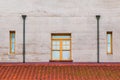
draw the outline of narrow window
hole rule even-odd
[[[107,32],[107,52],[108,54],[112,54],[112,32]]]
[[[10,31],[10,54],[15,54],[15,31]]]
[[[52,34],[52,54],[51,57],[52,55],[52,60],[71,60],[71,34]]]

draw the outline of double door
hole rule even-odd
[[[71,39],[69,38],[56,38],[58,39],[54,38],[56,39],[52,39],[52,60],[70,60],[71,58]]]

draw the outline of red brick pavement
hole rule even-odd
[[[1,63],[0,66],[0,80],[120,80],[120,65],[119,63],[115,64],[90,64],[88,63],[89,64],[73,63],[24,63],[26,64],[18,63],[11,63],[13,64],[7,63],[8,64]]]

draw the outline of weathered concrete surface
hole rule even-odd
[[[119,24],[120,18],[119,19],[120,13],[120,1],[118,0],[66,0],[1,0],[0,3],[0,56],[0,62],[22,62],[22,44],[23,28],[21,14],[25,14],[28,16],[26,20],[26,61],[29,62],[47,62],[50,60],[51,48],[51,33],[71,33],[72,35],[72,58],[74,62],[96,62],[97,60],[97,26],[95,14],[96,15],[98,14],[101,15],[100,24],[100,61],[103,62],[120,62],[120,53],[119,55],[120,49],[120,44],[119,46],[120,38],[119,36],[120,32],[120,28]],[[11,30],[15,30],[16,32],[16,55],[13,55],[15,56],[9,54],[9,31]],[[106,52],[106,31],[112,31],[113,33],[113,55],[108,55]]]

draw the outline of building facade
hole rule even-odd
[[[6,0],[1,0],[0,3],[0,62],[23,62],[23,53],[25,49],[25,62],[40,62],[61,61],[83,62],[97,62],[98,58],[98,49],[99,51],[99,62],[120,62],[120,24],[119,26],[120,20],[120,1],[118,0],[51,0]],[[100,17],[99,21],[97,20],[96,15],[100,15]],[[24,22],[22,15],[26,15],[26,18]],[[23,42],[25,39],[25,46],[23,47],[24,42]],[[99,27],[99,36],[98,33],[98,25]],[[98,43],[98,35],[99,37],[99,46]],[[25,25],[25,33],[24,30],[23,25],[24,27]],[[99,22],[99,26],[98,24],[97,22]]]

